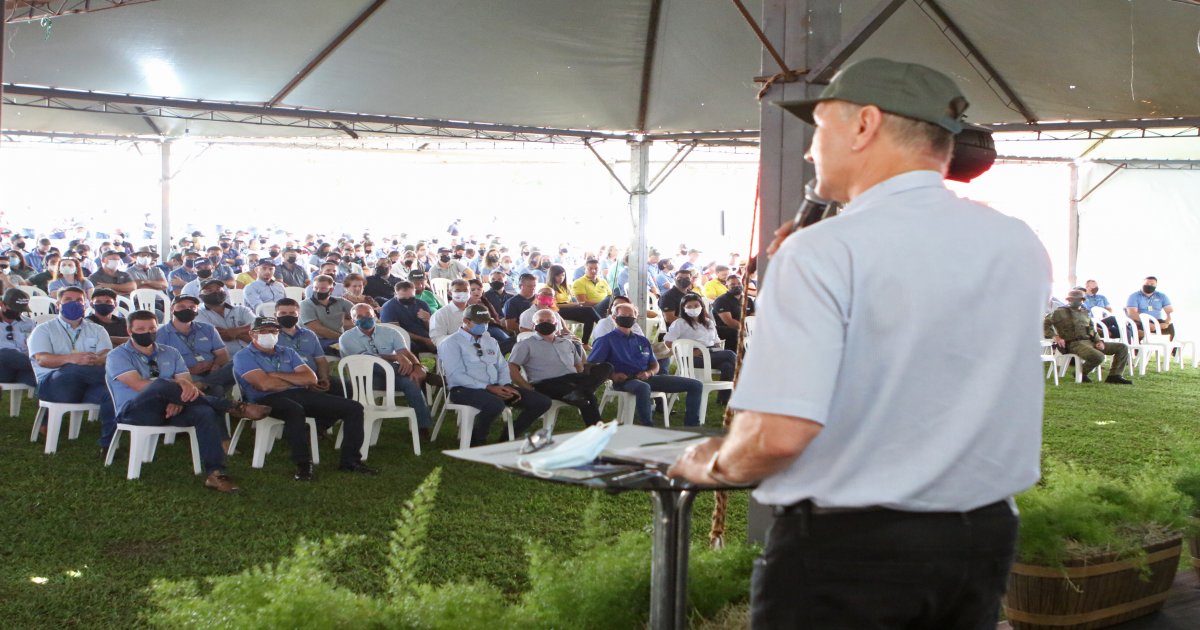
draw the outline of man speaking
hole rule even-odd
[[[759,484],[753,496],[775,512],[762,558],[756,562],[752,586],[752,626],[758,628],[994,628],[1013,553],[1018,521],[1010,497],[1038,480],[1043,388],[1038,352],[1041,316],[1052,283],[1048,255],[1027,224],[954,195],[942,184],[967,102],[950,77],[920,65],[870,58],[843,69],[817,99],[780,105],[817,128],[807,158],[815,164],[819,196],[846,204],[840,215],[788,236],[772,259],[759,303],[754,349],[747,355],[731,406],[739,410],[727,438],[707,440],[680,458],[669,474],[701,484]]]

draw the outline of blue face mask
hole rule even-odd
[[[484,323],[475,323],[470,326],[469,331],[472,335],[479,336],[487,332],[487,325]]]
[[[59,308],[64,319],[72,321],[82,319],[85,312],[85,305],[81,302],[68,302],[62,304]]]
[[[356,326],[360,329],[365,331],[372,329],[375,325],[375,317],[366,317],[364,318],[358,318],[356,321]]]

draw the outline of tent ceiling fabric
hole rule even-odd
[[[636,132],[652,0],[389,0],[284,99],[284,105],[322,110],[567,129]],[[368,0],[160,0],[108,11],[56,18],[49,33],[36,23],[7,24],[4,82],[60,88],[260,104],[268,101],[372,2]],[[1200,116],[1199,6],[1168,0],[940,0],[940,5],[1042,121]],[[761,46],[729,0],[663,0],[650,81],[646,132],[755,130],[759,124],[754,76],[761,73]],[[958,79],[972,103],[968,117],[975,123],[1023,122],[922,9],[922,0],[906,3],[851,59],[880,56],[932,64]],[[4,128],[36,131],[148,133],[140,118],[5,106]],[[224,123],[207,124],[154,119],[169,134],[293,135],[295,130]],[[843,32],[878,4],[878,0],[843,1]],[[752,13],[761,14],[760,0],[748,3]]]

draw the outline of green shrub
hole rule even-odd
[[[1066,560],[1113,552],[1120,558],[1144,558],[1143,546],[1163,540],[1185,528],[1189,512],[1189,500],[1159,475],[1142,474],[1121,482],[1070,464],[1047,463],[1047,474],[1041,483],[1016,497],[1021,516],[1017,555],[1022,562],[1062,567]]]
[[[368,561],[355,568],[352,563],[361,559],[360,547],[369,542],[363,536],[335,536],[322,541],[300,540],[293,553],[274,564],[250,569],[235,575],[178,581],[157,580],[151,585],[149,622],[162,627],[197,629],[217,628],[278,629],[304,627],[369,629],[380,628],[447,630],[465,628],[486,628],[493,630],[540,628],[573,629],[643,628],[647,620],[650,595],[651,536],[643,530],[618,534],[601,518],[600,497],[595,499],[585,514],[575,554],[553,553],[537,542],[529,542],[530,587],[515,603],[507,600],[497,588],[480,580],[434,585],[422,582],[417,572],[424,548],[441,469],[435,469],[421,484],[403,508],[387,546],[383,597],[356,592],[351,586],[376,583],[372,577],[355,574],[373,570],[379,563]],[[698,545],[692,550],[690,599],[695,617],[712,617],[730,604],[744,602],[748,596],[750,571],[756,550],[742,543],[717,551]]]

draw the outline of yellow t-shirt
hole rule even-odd
[[[543,286],[543,288],[552,288],[555,293],[555,300],[556,304],[567,304],[572,302],[572,295],[565,285],[561,288],[556,289],[548,284]]]
[[[602,301],[612,293],[608,283],[605,279],[598,276],[594,284],[586,275],[573,282],[572,291],[577,295],[582,294],[586,296],[588,302],[594,303],[598,303]]]
[[[719,280],[715,278],[706,283],[703,288],[703,293],[709,300],[713,300],[728,292],[728,287]]]

